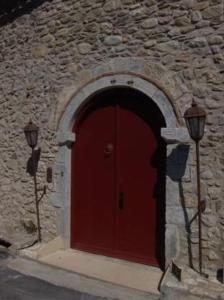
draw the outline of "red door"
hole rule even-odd
[[[78,249],[150,264],[163,266],[164,260],[164,180],[165,148],[159,136],[159,131],[163,121],[157,108],[141,94],[124,91],[106,92],[95,100],[82,115],[74,128],[76,135],[76,141],[72,153],[72,189],[71,246]]]

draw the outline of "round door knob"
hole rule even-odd
[[[114,147],[112,143],[108,143],[105,147],[104,152],[105,156],[111,156],[113,152],[114,148]]]

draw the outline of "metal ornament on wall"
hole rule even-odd
[[[197,187],[198,209],[198,217],[199,239],[199,272],[201,275],[205,275],[202,271],[202,236],[201,215],[202,213],[205,209],[205,202],[201,200],[200,167],[200,161],[199,144],[204,134],[204,130],[206,117],[206,113],[203,108],[199,107],[195,101],[194,99],[193,99],[191,107],[187,109],[185,113],[184,112],[184,117],[189,133],[190,137],[195,141],[196,149],[196,159]]]
[[[39,128],[32,122],[31,118],[28,123],[24,128],[24,132],[28,145],[31,147],[32,151],[31,156],[28,162],[29,164],[30,162],[30,174],[33,178],[34,184],[34,190],[35,202],[36,210],[37,222],[38,242],[42,241],[41,227],[40,220],[40,215],[39,206],[40,202],[45,194],[46,194],[46,188],[45,184],[44,187],[38,190],[37,181],[37,170],[38,162],[40,158],[41,149],[39,148],[35,150],[36,145],[37,147]],[[40,196],[39,197],[38,193],[41,192]]]

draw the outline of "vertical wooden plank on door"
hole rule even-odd
[[[72,180],[72,225],[72,247],[84,250],[97,251],[103,251],[114,248],[115,228],[114,224],[115,216],[115,187],[116,183],[115,178],[115,164],[116,160],[115,153],[116,144],[115,133],[115,106],[102,106],[92,110],[85,116],[80,125],[76,130],[76,140],[73,151],[72,166],[75,171]]]
[[[152,164],[153,156],[157,148],[157,141],[154,132],[150,127],[146,119],[145,120],[138,114],[139,106],[137,102],[133,100],[131,106],[124,102],[121,105],[119,113],[119,134],[118,138],[119,148],[119,171],[120,189],[119,193],[123,203],[119,210],[119,217],[118,246],[117,250],[120,255],[124,255],[128,258],[141,262],[146,262],[157,266],[156,255],[156,200],[154,194],[154,189],[157,179],[157,169]]]

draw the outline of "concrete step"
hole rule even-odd
[[[47,256],[38,258],[40,261],[50,265],[56,266],[60,268],[75,272],[115,284],[119,284],[120,285],[155,294],[159,294],[158,287],[161,278],[163,273],[160,269],[146,265],[131,262],[124,260],[104,256],[71,249],[65,250],[60,250]]]
[[[135,288],[122,284],[122,275],[124,278],[128,275],[129,279],[134,280],[135,277],[130,276],[135,268],[141,268],[138,264],[134,264],[134,269],[130,269],[128,261],[125,269],[124,264],[121,269],[113,270],[114,273],[113,278],[119,278],[119,280],[113,282],[97,277],[89,273],[89,270],[94,267],[94,262],[90,262],[82,252],[75,256],[80,260],[76,264],[82,265],[81,260],[86,260],[86,266],[87,272],[80,272],[81,268],[74,270],[75,269],[66,270],[62,263],[62,253],[54,253],[54,256],[45,257],[44,260],[40,261],[19,257],[8,260],[8,267],[9,267],[23,274],[32,276],[41,279],[59,286],[66,287],[81,292],[96,296],[104,297],[108,299],[131,300],[159,300],[160,294],[158,290],[154,290],[148,289],[146,290]],[[110,264],[103,264],[105,271],[111,263],[110,272],[105,272],[109,274],[116,264],[110,262]],[[139,278],[139,282],[142,280],[146,282],[150,279],[144,279],[144,272],[140,272]],[[151,274],[151,280],[158,283],[156,279],[156,274],[155,270]],[[68,265],[71,258],[71,253],[65,254],[66,260]],[[56,260],[60,260],[60,266],[55,264]],[[146,270],[147,266],[142,265],[142,268]],[[127,277],[123,282],[127,281]],[[109,262],[111,260],[107,258]],[[89,269],[87,267],[89,264]]]

